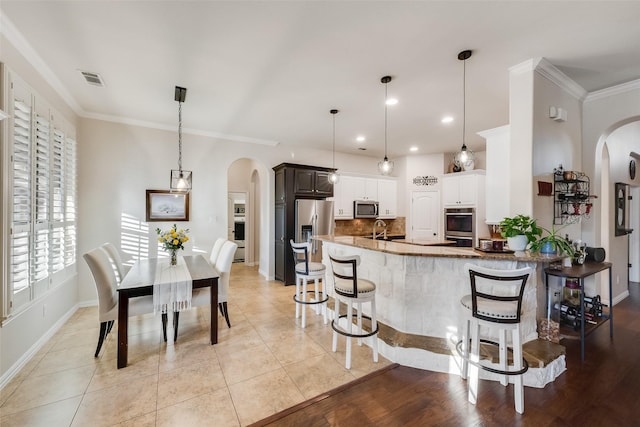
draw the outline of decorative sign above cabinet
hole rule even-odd
[[[436,185],[438,182],[438,178],[435,176],[416,176],[413,180],[413,185],[423,186]]]

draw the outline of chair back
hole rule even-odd
[[[228,295],[230,273],[231,267],[238,244],[228,240],[223,244],[215,266],[216,269],[220,274],[218,290],[218,302],[226,302]]]
[[[473,317],[483,320],[496,323],[519,323],[522,311],[522,303],[525,286],[529,276],[534,274],[534,270],[529,267],[507,270],[492,269],[466,263],[464,269],[468,272],[470,278],[472,313]]]
[[[295,270],[299,274],[303,274],[308,276],[310,272],[309,267],[309,254],[311,250],[311,242],[304,242],[296,243],[291,238],[290,243],[292,250],[294,260]]]
[[[107,242],[102,245],[102,247],[106,252],[111,260],[112,266],[116,269],[117,283],[120,284],[127,272],[119,253],[118,249],[111,243]]]
[[[83,256],[89,267],[94,279],[98,295],[100,323],[102,322],[115,319],[106,318],[107,314],[112,311],[118,302],[117,293],[117,279],[109,257],[107,253],[103,248],[99,247],[87,252]]]
[[[356,298],[358,295],[358,286],[357,267],[360,263],[360,258],[358,255],[344,256],[330,255],[329,256],[334,279],[334,290],[337,294],[352,298]],[[351,284],[347,286],[336,286],[337,281],[342,281],[351,282]],[[345,292],[345,289],[352,289],[352,292]]]
[[[216,265],[216,262],[221,250],[223,245],[227,239],[223,238],[218,238],[215,242],[211,251],[209,260],[211,265],[214,266]]]

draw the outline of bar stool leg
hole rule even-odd
[[[508,346],[507,337],[507,329],[500,329],[499,334],[499,353],[500,369],[503,371],[507,371],[508,361],[507,350]],[[501,375],[500,382],[503,386],[507,386],[509,382],[508,375]]]
[[[307,281],[306,277],[302,277],[302,300],[306,302],[307,300]],[[306,304],[302,304],[301,311],[302,309],[302,328],[306,328]]]
[[[353,318],[353,304],[350,299],[347,304],[347,330],[348,334],[352,334]],[[352,339],[350,336],[347,336],[346,343],[346,369],[351,369],[351,361]]]
[[[322,303],[324,322],[325,326],[327,323],[327,303],[326,301]],[[322,278],[322,289],[323,299],[327,299],[326,282],[325,278]]]
[[[301,278],[297,276],[296,277],[296,289],[295,291],[296,295],[296,299],[299,299],[300,297],[300,284]],[[296,311],[295,315],[296,319],[299,318],[300,314],[300,303],[296,302]]]
[[[469,382],[468,401],[473,404],[476,404],[477,400],[479,369],[477,365],[479,362],[479,352],[480,348],[479,339],[479,324],[476,320],[471,320],[471,348],[469,357],[473,363],[470,363],[469,370],[469,377],[468,384]]]
[[[337,328],[339,325],[339,315],[340,303],[338,298],[334,295],[334,302],[335,300],[334,309],[334,317],[333,321],[337,323],[336,324]],[[333,334],[332,351],[335,352],[337,351],[337,344],[338,334],[334,329]]]
[[[362,323],[362,303],[357,303],[357,318],[358,334],[362,335],[363,334]],[[358,346],[362,346],[362,338],[358,338],[357,342]]]
[[[519,326],[513,330],[513,346],[514,368],[516,370],[520,370],[523,366],[523,361],[522,342],[520,334],[520,330]],[[518,413],[523,414],[524,410],[524,398],[523,375],[516,375],[514,379],[514,388],[515,408]]]
[[[462,364],[461,375],[462,379],[466,380],[468,376],[468,370],[469,362],[468,364],[469,352],[469,342],[470,324],[470,320],[467,316],[464,321],[463,320],[464,324],[462,328],[462,334],[461,338],[462,346],[462,351],[463,355]]]
[[[377,323],[375,299],[371,300],[371,317],[372,331],[375,331],[377,328]],[[371,345],[373,350],[373,358],[374,362],[378,363],[378,343],[377,334],[371,336],[372,341]]]
[[[316,304],[315,305],[316,316],[320,314],[320,309],[319,304],[316,303],[319,301],[320,301],[319,294],[319,278],[317,277],[315,278],[314,279],[315,299]]]

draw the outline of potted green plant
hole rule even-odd
[[[575,249],[571,242],[567,238],[560,235],[559,233],[564,227],[557,228],[552,224],[551,230],[541,227],[543,231],[548,234],[544,236],[532,243],[530,248],[532,252],[540,252],[542,253],[564,255],[573,258],[575,254]]]
[[[506,238],[510,249],[517,251],[521,251],[525,250],[528,244],[535,242],[542,233],[542,229],[536,225],[536,220],[526,215],[518,215],[513,217],[505,217],[500,223],[500,230],[502,237]]]

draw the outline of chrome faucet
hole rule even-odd
[[[383,220],[379,219],[377,219],[374,224],[373,227],[372,236],[374,241],[375,240],[381,236],[385,239],[386,239],[387,235],[387,225]],[[375,229],[379,226],[384,227],[384,228],[382,232],[377,234]]]

